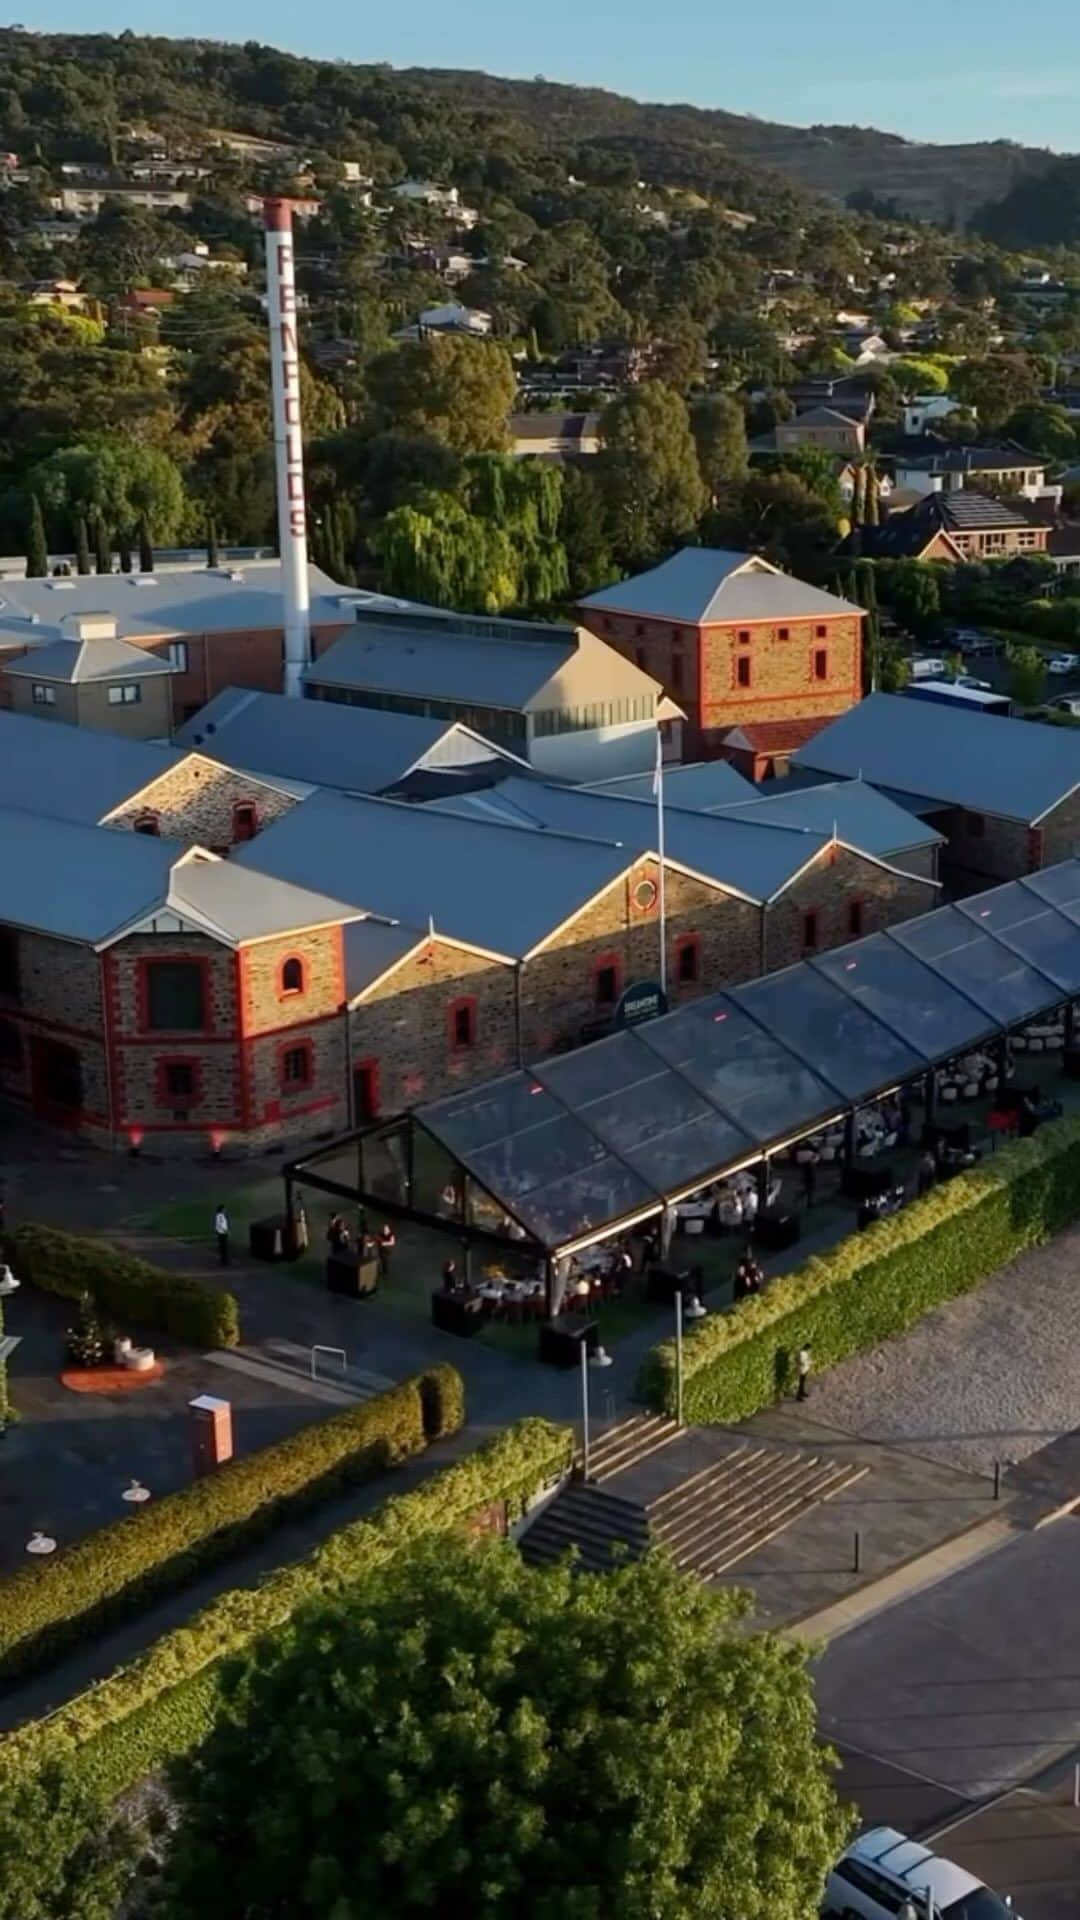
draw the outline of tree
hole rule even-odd
[[[1020,707],[1032,707],[1039,703],[1043,695],[1045,676],[1045,658],[1036,646],[1010,645],[1006,651],[1010,700]]]
[[[76,516],[75,527],[76,567],[79,575],[88,575],[92,572],[90,551],[85,514],[80,513]]]
[[[207,564],[208,568],[217,568],[220,563],[220,558],[216,522],[211,514],[207,519],[206,528]]]
[[[558,535],[566,552],[569,596],[575,600],[614,581],[619,576],[612,552],[613,543],[603,489],[596,475],[585,465],[569,465],[563,471],[563,498]]]
[[[371,546],[382,562],[384,587],[389,591],[444,607],[491,613],[511,609],[535,613],[564,598],[568,589],[567,556],[558,536],[562,497],[562,477],[557,468],[495,456],[476,456],[467,467],[461,497],[433,490],[418,492],[411,503],[395,508],[371,536]]]
[[[934,360],[926,358],[904,357],[890,361],[888,371],[904,398],[910,398],[916,395],[944,395],[949,389],[949,373]]]
[[[145,574],[154,572],[154,556],[149,524],[145,513],[140,519],[138,531],[139,561],[140,571]]]
[[[979,359],[968,359],[955,369],[951,383],[951,390],[957,399],[976,410],[981,428],[998,428],[1016,409],[1037,400],[1037,383],[1030,362],[1022,356],[1001,354]]]
[[[685,311],[675,310],[665,321],[652,355],[652,376],[684,395],[701,386],[705,376],[708,354],[707,340],[704,330]]]
[[[324,1920],[336,1915],[468,1915],[477,1920],[695,1920],[803,1920],[816,1910],[825,1874],[851,1828],[831,1783],[832,1758],[818,1745],[806,1652],[775,1635],[746,1633],[742,1596],[706,1588],[658,1555],[603,1576],[581,1577],[568,1566],[530,1570],[502,1543],[444,1537],[405,1549],[335,1606],[299,1615],[275,1641],[233,1667],[220,1720],[199,1752],[178,1770],[179,1822],[162,1889],[166,1920],[212,1910],[218,1920]]]
[[[107,1811],[84,1789],[72,1783],[60,1767],[50,1767],[31,1781],[0,1793],[0,1920],[114,1920],[132,1884],[136,1849],[130,1831],[109,1819]],[[34,1834],[32,1857],[27,1853],[27,1839]]]
[[[889,603],[898,621],[917,635],[922,635],[939,619],[941,610],[939,581],[933,565],[906,559],[888,567],[882,575]]]
[[[37,496],[33,495],[30,502],[28,518],[26,573],[26,578],[42,578],[48,574],[48,549],[41,503]]]
[[[867,468],[861,463],[855,466],[853,477],[853,491],[849,516],[852,527],[860,527],[864,524],[866,517],[867,485]]]
[[[373,360],[366,375],[375,431],[429,436],[462,453],[503,450],[507,443],[507,420],[516,395],[516,379],[507,350],[491,341],[448,335],[431,335],[415,342],[406,342]]]
[[[690,421],[702,478],[713,501],[723,491],[740,483],[745,476],[748,464],[747,438],[744,412],[738,401],[726,394],[711,394],[694,402],[690,409]]]
[[[129,535],[123,535],[118,538],[117,546],[119,570],[123,574],[130,574],[132,570],[132,553]],[[99,567],[99,571],[106,570]]]
[[[743,487],[736,508],[707,523],[707,538],[719,544],[758,551],[802,578],[819,578],[837,542],[840,516],[796,473],[787,471],[753,472]]]
[[[1064,407],[1036,402],[1019,408],[1009,416],[1004,429],[1007,436],[1022,446],[1055,460],[1072,461],[1077,457],[1078,441],[1071,417]]]
[[[111,536],[103,515],[99,508],[95,508],[92,513],[91,524],[94,542],[95,572],[100,575],[110,573],[112,569],[112,547]]]
[[[185,491],[180,471],[169,455],[159,450],[110,439],[88,437],[81,442],[61,448],[30,469],[26,484],[41,500],[46,513],[71,520],[76,513],[98,512],[112,528],[134,528],[145,519],[152,537],[168,545],[179,535],[185,509]]]
[[[682,397],[661,383],[649,381],[630,388],[609,405],[601,417],[602,455],[599,471],[613,531],[617,557],[629,566],[658,558],[664,549],[692,537],[709,501],[699,465],[687,407]]]

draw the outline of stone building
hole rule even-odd
[[[647,572],[586,597],[580,614],[592,631],[660,682],[670,698],[685,710],[682,759],[730,757],[754,780],[785,771],[791,752],[829,720],[861,698],[863,609],[790,577],[760,556],[702,548],[684,550]]]
[[[836,779],[858,772],[867,782],[903,797],[905,806],[942,835],[944,872],[959,883],[1014,879],[1070,858],[1080,844],[1080,734],[1071,729],[948,708],[899,696],[876,694],[819,734],[795,756],[801,769]]]
[[[205,1149],[235,1142],[252,1149],[340,1129],[349,1118],[343,1010],[346,994],[343,932],[353,910],[309,890],[256,877],[206,852],[147,836],[114,832],[38,815],[0,811],[0,1091],[37,1116],[105,1146]]]

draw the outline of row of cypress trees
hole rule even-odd
[[[87,517],[79,513],[75,520],[75,550],[76,570],[79,576],[112,571],[113,538],[101,513],[93,509]],[[31,500],[27,533],[26,578],[43,578],[49,573],[49,563],[47,537],[40,500],[35,495]],[[118,550],[121,572],[132,572],[133,549],[137,546],[139,571],[149,573],[154,569],[154,554],[149,524],[144,515],[135,535],[119,539]],[[212,519],[207,525],[207,564],[216,567],[219,556],[217,532]]]

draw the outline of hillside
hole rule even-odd
[[[298,58],[270,48],[148,38],[39,34],[0,30],[0,138],[16,147],[30,140],[58,159],[93,144],[106,158],[119,126],[137,120],[172,129],[226,126],[266,138],[322,144],[329,152],[357,151],[377,169],[397,157],[409,170],[431,172],[529,168],[555,153],[634,167],[653,183],[686,185],[756,212],[801,190],[844,201],[855,192],[922,219],[958,226],[1053,164],[1050,153],[1000,142],[939,146],[855,126],[796,128],[716,109],[640,103],[610,92],[537,80],[516,81],[474,72],[363,66]],[[432,104],[441,96],[451,113],[432,115]]]

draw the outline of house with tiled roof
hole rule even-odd
[[[862,608],[788,575],[760,555],[705,548],[687,548],[646,572],[586,597],[580,613],[591,630],[649,672],[684,710],[683,758],[730,757],[741,772],[756,780],[785,770],[788,754],[861,697]]]

